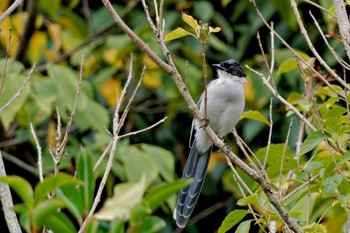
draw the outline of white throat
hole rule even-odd
[[[223,79],[230,79],[239,83],[243,83],[242,84],[247,82],[248,81],[244,78],[233,75],[230,74],[224,71],[220,70],[218,70],[218,78]]]

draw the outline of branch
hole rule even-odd
[[[20,5],[22,4],[23,0],[16,0],[3,14],[2,16],[1,14],[0,21],[0,26],[6,18]]]
[[[263,16],[256,4],[256,1],[254,0],[250,0],[250,2],[252,2],[256,10],[257,14],[269,30],[274,33],[274,34],[281,42],[286,48],[292,52],[294,56],[308,68],[316,75],[335,92],[340,96],[344,98],[345,99],[346,97],[341,93],[336,90],[317,70],[301,57],[295,49],[294,49],[269,25]],[[348,85],[344,86],[346,89],[350,90],[350,86]]]
[[[297,6],[295,0],[290,0],[292,8],[294,13],[300,29],[302,34],[310,49],[314,55],[323,67],[340,83],[341,83],[343,87],[348,86],[348,84],[338,75],[336,73],[333,69],[328,66],[328,65],[319,54],[315,48],[309,37],[307,32],[301,19],[301,17],[297,8]]]
[[[0,182],[0,199],[2,204],[2,208],[4,212],[6,222],[10,233],[17,233],[22,232],[16,215],[14,211],[13,210],[13,203],[11,194],[10,189],[8,184]],[[2,157],[2,154],[0,150],[0,177],[6,177],[6,173],[5,168]]]
[[[152,125],[143,129],[136,131],[125,134],[120,136],[120,138],[128,137],[144,132],[149,130],[164,122],[167,118],[168,117],[164,117],[164,118]]]
[[[30,0],[29,3],[29,14],[24,27],[24,31],[22,35],[21,36],[18,49],[15,58],[17,60],[22,61],[25,55],[30,40],[35,30],[35,24],[38,12],[39,4],[39,0]]]
[[[339,29],[342,39],[343,44],[346,52],[349,59],[350,61],[350,46],[349,48],[350,40],[350,25],[348,17],[343,0],[332,0],[334,6],[335,16],[337,20]]]
[[[3,70],[1,79],[0,84],[0,97],[1,95],[1,94],[3,86],[6,73],[7,68],[7,64],[9,55],[10,45],[12,34],[12,29],[10,26],[9,30],[9,34],[8,41],[5,54],[5,58]]]
[[[39,178],[39,179],[42,183],[44,179],[43,175],[42,164],[42,149],[39,142],[34,129],[32,123],[30,123],[31,132],[35,141],[38,155],[38,162]]]
[[[0,113],[6,109],[13,101],[19,97],[20,97],[21,94],[24,88],[30,79],[34,70],[35,66],[35,64],[34,64],[31,69],[27,77],[16,94],[0,109]]]
[[[7,160],[13,163],[19,167],[23,169],[32,174],[37,175],[37,171],[35,167],[31,166],[19,159],[15,156],[7,153],[8,152],[2,151],[2,157]]]
[[[284,104],[292,111],[302,120],[309,126],[309,128],[313,130],[314,132],[316,129],[316,127],[311,124],[306,118],[306,117],[301,114],[297,109],[286,100],[277,92],[275,90],[272,86],[267,80],[263,74],[246,65],[247,68],[258,76],[262,81],[265,86],[267,86],[271,93],[277,98]]]

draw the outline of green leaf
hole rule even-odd
[[[78,177],[83,183],[79,188],[81,191],[81,197],[83,201],[84,205],[85,212],[89,211],[93,201],[94,197],[94,192],[95,184],[93,174],[92,158],[89,152],[88,154],[85,149],[81,149],[83,150],[78,154],[77,163],[77,169]]]
[[[174,180],[175,172],[174,163],[175,165],[174,157],[172,153],[171,152],[160,147],[148,144],[141,144],[141,149],[147,153],[148,157],[152,159],[154,163],[155,164],[156,164],[159,170],[160,175],[167,181],[172,181]]]
[[[244,210],[235,210],[231,212],[226,216],[226,217],[222,223],[218,231],[218,233],[224,233],[231,229],[234,225],[238,224],[249,212],[250,211]]]
[[[312,150],[324,140],[324,138],[323,134],[321,130],[317,130],[313,132],[304,140],[304,141],[301,147],[299,154],[302,155],[307,153]]]
[[[194,36],[196,39],[196,37],[193,33],[189,32],[182,28],[179,27],[169,33],[165,36],[164,41],[168,41],[177,39],[183,37],[190,35]]]
[[[152,209],[152,211],[156,210],[159,206],[173,194],[177,193],[178,191],[187,186],[193,181],[189,179],[180,179],[182,180],[177,180],[172,182],[166,183],[162,183],[153,188],[150,192],[148,192],[143,201],[144,203]]]
[[[334,175],[325,180],[324,189],[325,187],[325,192],[328,196],[329,195],[335,191],[337,189],[343,178],[340,174],[335,174],[337,175]]]
[[[86,104],[85,108],[82,109],[78,108],[76,113],[75,122],[79,125],[79,129],[83,131],[89,129],[91,126],[94,130],[99,131],[104,131],[106,127],[107,128],[108,128],[109,122],[110,120],[108,111],[98,103],[94,101],[89,99]]]
[[[134,146],[127,146],[129,147],[124,147],[120,149],[121,156],[120,157],[124,164],[127,177],[131,182],[139,182],[142,177],[146,179],[147,186],[153,182],[159,175],[159,171],[158,166],[154,163],[153,159],[148,156],[145,152]]]
[[[199,25],[197,21],[198,20],[196,20],[190,15],[185,14],[187,13],[182,12],[182,18],[184,22],[190,26],[196,31],[199,29]]]
[[[242,117],[241,115],[241,119],[242,119],[246,118],[256,120],[266,124],[267,124],[269,127],[270,123],[259,111],[248,110],[250,111],[243,112]]]
[[[303,227],[303,232],[306,233],[327,233],[327,231],[325,227],[326,226],[324,226],[320,224],[316,224],[315,222],[307,226]]]
[[[59,197],[66,202],[67,208],[77,220],[77,221],[81,222],[83,221],[83,217],[84,209],[87,209],[84,205],[82,195],[80,191],[81,187],[82,186],[78,187],[77,186],[76,184],[66,184],[57,189],[56,191]]]
[[[74,226],[71,220],[62,212],[55,211],[43,219],[41,224],[42,226],[46,226],[46,228],[52,230],[53,232],[72,233],[76,233],[77,231]]]
[[[95,214],[96,219],[111,221],[114,219],[119,219],[128,220],[132,211],[135,207],[141,203],[146,187],[146,179],[142,178],[138,183],[130,182],[119,184],[114,187],[114,193],[113,197],[107,199],[103,206],[101,210]]]
[[[35,226],[39,228],[43,226],[45,225],[42,225],[45,218],[58,211],[57,210],[60,208],[62,208],[66,206],[66,204],[63,200],[55,198],[53,198],[51,199],[45,200],[41,202],[36,205],[33,211],[33,218]]]
[[[237,228],[238,229],[234,232],[237,233],[249,233],[250,227],[250,223],[251,225],[252,220],[249,220],[241,222]]]
[[[258,199],[256,195],[254,194],[252,195],[250,195],[244,198],[242,198],[237,201],[237,205],[241,206],[245,206],[250,204],[254,204],[258,203]]]
[[[288,72],[298,67],[298,63],[296,59],[294,58],[291,58],[287,59],[283,62],[282,62],[277,71],[277,74],[280,75]]]
[[[29,83],[27,83],[22,92],[20,96],[13,101],[10,105],[1,112],[0,116],[0,120],[6,132],[9,129],[10,125],[14,120],[17,113],[22,109],[28,98],[30,94],[31,90]],[[7,73],[3,83],[0,99],[0,109],[11,100],[14,96],[19,90],[23,84],[26,78],[23,74],[17,73]]]
[[[51,176],[45,178],[43,182],[39,183],[35,188],[35,199],[36,203],[38,203],[42,200],[46,198],[47,195],[57,188],[66,184],[79,184],[82,182],[70,175],[63,173],[59,173],[59,174]]]
[[[137,232],[140,233],[155,233],[159,232],[166,227],[166,223],[165,222],[162,218],[155,216],[147,216],[147,217],[143,222],[143,223]]]
[[[33,206],[34,204],[34,193],[30,183],[21,177],[17,176],[8,176],[6,177],[0,177],[0,182],[3,182],[8,184],[16,193],[23,201],[25,204],[29,206]]]

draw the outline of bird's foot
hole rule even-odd
[[[230,147],[226,142],[225,145],[220,149],[223,153],[228,154],[231,152],[231,148]]]

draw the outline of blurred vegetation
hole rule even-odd
[[[146,60],[147,70],[122,131],[126,133],[146,128],[166,116],[166,122],[150,130],[119,141],[113,167],[95,217],[89,224],[86,232],[171,232],[176,228],[172,218],[176,193],[187,182],[178,180],[187,155],[192,116],[171,78],[161,70],[116,26],[100,1],[31,0],[26,2],[0,25],[0,74],[6,66],[0,99],[0,107],[7,103],[22,85],[32,65],[36,64],[36,69],[19,98],[0,114],[0,146],[5,162],[7,175],[17,175],[1,181],[18,184],[30,191],[23,196],[21,188],[15,197],[15,203],[24,203],[16,207],[23,229],[28,232],[37,231],[44,226],[55,228],[55,232],[76,232],[88,212],[107,162],[107,157],[97,169],[92,169],[110,141],[110,136],[105,129],[111,131],[113,112],[129,72],[130,53],[133,54],[133,79],[131,87],[135,88]],[[347,216],[345,208],[349,198],[348,184],[335,170],[333,161],[322,144],[323,134],[308,132],[312,138],[303,145],[304,153],[299,162],[294,159],[300,123],[299,119],[274,97],[272,115],[274,125],[267,172],[274,185],[279,181],[279,169],[282,153],[288,158],[284,165],[284,176],[291,170],[296,170],[295,184],[308,180],[308,174],[322,174],[311,187],[313,193],[311,223],[321,219],[328,232],[341,232]],[[220,27],[222,31],[210,35],[205,51],[208,64],[219,63],[224,60],[233,58],[241,63],[242,67],[248,65],[267,75],[267,72],[256,36],[258,31],[268,60],[271,52],[270,33],[258,16],[251,2],[246,0],[196,1],[172,1],[164,1],[165,30],[167,34],[177,27],[188,27],[181,19],[182,11],[215,27]],[[191,232],[213,232],[219,228],[226,215],[237,208],[236,201],[242,196],[223,155],[215,152],[212,157],[206,182],[193,216],[199,213],[184,231]],[[272,74],[279,93],[302,112],[307,113],[313,123],[318,120],[310,114],[313,104],[305,98],[304,83],[293,54],[275,38],[275,69]],[[345,152],[345,156],[336,154],[336,159],[348,175],[347,149],[349,124],[344,103],[333,90],[313,80],[314,94],[325,125],[326,131]],[[268,22],[273,21],[275,30],[317,69],[326,76],[315,60],[301,35],[289,1],[272,0],[266,1],[258,0],[258,7]],[[204,88],[201,51],[201,44],[192,36],[166,42],[194,99],[198,100]],[[65,128],[74,102],[81,60],[84,53],[83,83],[65,157],[60,166],[61,173],[53,177],[54,165],[50,151],[56,147],[57,107]],[[326,35],[337,30],[335,20],[311,5],[301,1],[299,6],[311,39],[325,61],[341,74],[342,69],[324,44],[308,13],[311,9]],[[129,27],[161,57],[161,51],[147,22],[141,2],[134,0],[112,1]],[[265,154],[269,129],[268,124],[245,117],[237,126],[238,133],[262,161]],[[271,94],[257,76],[245,69],[248,81],[245,86],[246,110],[260,111],[268,120]],[[302,226],[306,226],[307,186],[285,202],[286,207]],[[37,171],[21,165],[21,161],[33,168],[37,167],[36,145],[30,131],[30,122],[35,127],[43,153],[43,168],[46,179],[40,184]],[[253,181],[240,171],[238,171],[251,189],[262,199],[266,198]],[[335,36],[328,41],[341,56],[345,56],[341,42]],[[283,151],[291,117],[293,121],[287,152]],[[233,137],[229,135],[226,142],[242,157]],[[12,1],[2,0],[0,4],[0,15],[8,8]],[[242,218],[247,222],[240,228],[249,227],[252,217],[241,211]],[[316,3],[332,11],[331,1],[320,0]],[[37,4],[34,21],[29,20],[31,4]],[[31,22],[33,28],[27,41],[23,36]],[[45,196],[55,190],[58,197],[44,201]],[[250,224],[251,232],[258,232],[257,224]],[[208,66],[208,78],[214,78],[213,70]],[[278,219],[271,213],[264,213],[272,219]],[[6,225],[0,213],[1,228]],[[153,10],[153,1],[148,1],[149,7]],[[56,208],[64,209],[57,213]],[[204,210],[212,212],[209,216]]]

